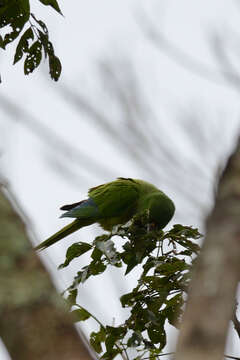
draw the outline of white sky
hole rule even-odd
[[[47,126],[68,143],[92,158],[98,164],[106,167],[112,175],[91,172],[83,163],[67,163],[75,175],[76,187],[49,167],[47,160],[50,151],[47,143],[40,139],[21,123],[27,116],[19,117],[17,122],[0,107],[0,132],[2,136],[0,167],[30,220],[40,242],[67,222],[58,219],[60,205],[71,201],[75,202],[85,197],[88,188],[118,176],[141,178],[151,181],[165,191],[174,199],[177,209],[174,221],[203,228],[203,219],[211,207],[213,177],[225,154],[229,152],[237,135],[239,111],[238,90],[231,85],[227,85],[220,75],[218,83],[205,79],[182,67],[157,48],[145,35],[141,25],[141,16],[147,15],[158,31],[163,32],[170,41],[200,62],[207,65],[217,73],[219,66],[211,51],[211,45],[208,40],[212,31],[218,33],[222,39],[228,34],[234,44],[232,32],[237,33],[240,15],[240,6],[234,1],[217,0],[196,2],[189,0],[175,1],[117,1],[104,0],[98,1],[59,2],[65,17],[59,16],[49,8],[41,6],[35,1],[33,11],[37,17],[47,22],[56,53],[62,60],[63,72],[59,82],[55,83],[47,78],[47,66],[42,66],[35,72],[27,77],[23,75],[23,64],[11,65],[13,53],[9,51],[1,55],[1,77],[0,98],[9,98],[42,124]],[[115,104],[115,98],[105,94],[97,72],[97,62],[105,58],[117,62],[126,59],[132,64],[149,108],[149,122],[153,113],[159,124],[157,135],[163,147],[171,151],[180,164],[175,179],[170,171],[150,155],[146,154],[149,163],[155,167],[161,175],[155,177],[145,171],[120,147],[113,141],[85,114],[75,110],[69,102],[59,95],[59,86],[69,85],[74,92],[86,94],[116,125],[116,129],[124,129],[124,123]],[[137,274],[129,274],[127,281],[114,270],[96,280],[91,280],[84,285],[81,294],[81,302],[105,322],[120,321],[122,314],[119,302],[120,295],[129,290]],[[69,238],[51,248],[43,254],[44,260],[49,255],[48,265],[59,288],[64,289],[80,265],[75,263],[66,270],[60,272],[55,269],[64,258],[64,251],[71,242]],[[99,229],[83,229],[71,239],[87,240],[89,236],[94,237]],[[199,124],[199,138],[187,131],[183,124],[187,116],[192,117],[193,129]],[[239,356],[234,340],[229,340],[228,353]],[[200,178],[195,170],[196,164],[204,174]],[[208,141],[197,144],[203,133]],[[185,195],[190,190],[194,202]],[[235,57],[235,67],[239,65]]]

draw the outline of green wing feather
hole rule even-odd
[[[138,185],[131,179],[119,178],[113,182],[107,183],[96,187],[89,190],[89,197],[92,198],[97,205],[101,216],[97,221],[103,229],[110,231],[112,230],[113,226],[125,223],[132,218],[136,211],[139,195]]]
[[[90,198],[92,198],[98,207],[100,213],[102,218],[115,217],[121,217],[124,213],[132,210],[136,208],[137,202],[139,195],[138,185],[132,180],[120,178],[115,181],[98,186],[90,189],[88,193]]]

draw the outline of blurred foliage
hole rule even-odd
[[[124,359],[129,359],[128,349],[134,347],[139,355],[133,359],[138,360],[145,358],[158,359],[167,341],[167,336],[165,328],[166,322],[177,328],[179,327],[191,274],[192,265],[201,247],[193,241],[202,237],[198,230],[188,226],[176,225],[169,231],[158,230],[148,223],[148,217],[146,213],[134,218],[130,226],[119,227],[114,234],[106,234],[96,237],[91,244],[81,242],[75,243],[68,248],[65,261],[58,268],[64,268],[72,261],[87,252],[91,250],[90,263],[82,268],[76,275],[70,287],[66,290],[68,303],[77,321],[84,321],[90,318],[95,319],[99,325],[99,330],[90,334],[90,343],[95,351],[101,355],[101,359],[113,360],[120,353]],[[126,266],[125,276],[129,273],[140,263],[143,268],[136,287],[129,293],[122,296],[120,300],[122,307],[130,308],[130,316],[124,323],[117,326],[108,326],[103,324],[92,314],[77,303],[78,286],[91,277],[101,274],[110,266],[119,267]],[[117,235],[126,240],[120,251],[116,250],[112,237]]]
[[[13,64],[17,63],[20,60],[25,56],[24,65],[24,73],[27,75],[33,72],[40,64],[43,58],[48,59],[49,65],[49,70],[51,78],[57,81],[61,73],[61,63],[59,59],[55,54],[53,45],[49,40],[49,35],[47,25],[42,21],[37,19],[33,13],[31,13],[30,4],[29,0],[0,0],[0,26],[1,30],[0,39],[0,47],[5,50],[8,45],[18,38]],[[56,0],[38,0],[44,5],[49,5],[59,13],[62,14],[58,4]]]

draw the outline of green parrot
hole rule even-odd
[[[154,224],[159,228],[164,228],[174,215],[175,207],[172,200],[155,186],[145,181],[136,179],[119,177],[114,181],[90,188],[88,192],[89,198],[76,203],[63,206],[59,209],[67,211],[59,217],[66,217],[75,218],[75,220],[41,243],[36,248],[37,250],[46,248],[79,229],[97,222],[104,230],[111,231],[115,225],[122,225],[129,221],[134,215],[139,214],[147,210],[149,211],[149,222]]]

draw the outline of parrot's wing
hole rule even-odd
[[[65,205],[60,209],[65,210],[69,210],[60,216],[61,218],[65,217],[69,217],[81,219],[90,219],[94,220],[99,218],[100,214],[98,207],[94,201],[93,199],[89,198],[89,199],[81,201],[80,202],[69,205]]]
[[[131,179],[126,179],[120,178],[115,181],[92,188],[89,191],[89,195],[94,201],[97,205],[102,217],[107,218],[122,216],[126,212],[134,211],[137,206],[137,202],[139,198],[138,185]]]

